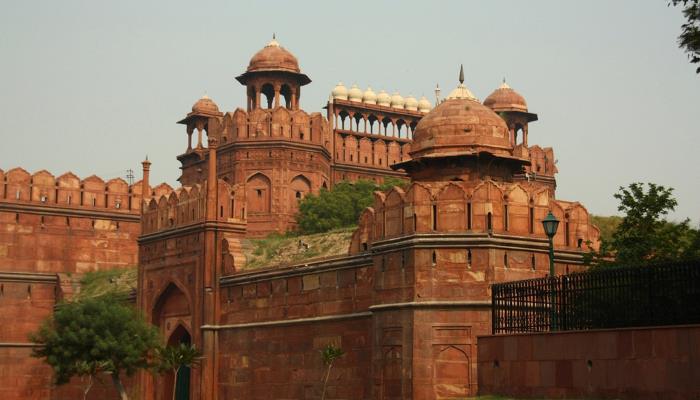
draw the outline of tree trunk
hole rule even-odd
[[[84,389],[83,400],[85,400],[87,399],[87,395],[92,385],[92,375],[88,375],[88,383]]]
[[[127,393],[123,385],[120,380],[118,372],[112,372],[112,379],[113,383],[119,394],[120,398],[120,400],[129,400],[128,397]]]
[[[174,374],[173,376],[172,395],[172,400],[176,400],[177,380],[178,376],[179,368],[176,368],[172,370]]]
[[[327,371],[323,384],[321,400],[325,400],[327,381],[328,381],[332,365],[332,362],[328,364],[328,368]]]

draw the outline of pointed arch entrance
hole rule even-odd
[[[181,287],[171,281],[153,303],[152,316],[152,323],[159,327],[168,346],[175,346],[181,343],[192,344],[193,340],[191,332],[191,310],[189,297]],[[176,400],[190,400],[191,369],[183,367],[177,375],[177,380],[172,372],[156,378],[154,386],[155,400],[171,400],[175,390]]]

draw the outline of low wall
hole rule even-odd
[[[480,395],[504,395],[520,397],[574,398],[658,399],[691,399],[700,398],[700,325],[545,333],[483,336],[478,338],[478,382]]]

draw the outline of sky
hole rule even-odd
[[[582,202],[592,214],[618,214],[614,192],[633,182],[652,182],[674,188],[679,205],[669,219],[700,221],[700,168],[697,161],[700,127],[700,77],[676,43],[683,19],[680,9],[667,6],[666,0],[508,1],[243,1],[30,1],[0,1],[0,169],[20,166],[31,172],[45,169],[57,176],[69,170],[84,178],[95,173],[105,179],[124,177],[130,168],[140,180],[142,160],[147,156],[152,161],[151,182],[166,181],[175,187],[180,170],[176,156],[186,150],[187,138],[184,126],[176,124],[205,92],[226,112],[245,105],[245,89],[233,79],[245,70],[251,56],[276,34],[279,42],[298,57],[302,70],[314,81],[302,89],[301,107],[310,112],[321,111],[337,81],[431,98],[436,84],[447,94],[457,83],[460,63],[464,65],[466,86],[483,101],[506,77],[508,84],[526,97],[530,111],[540,116],[529,128],[529,145],[552,146],[558,159],[557,198]]]

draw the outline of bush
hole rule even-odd
[[[408,182],[393,178],[387,178],[382,185],[366,180],[359,180],[355,182],[341,181],[330,190],[323,190],[317,195],[310,194],[300,202],[297,217],[298,228],[299,233],[305,234],[326,232],[333,229],[353,226],[357,224],[361,212],[373,203],[373,193],[378,190],[384,191],[394,186],[405,186]]]

